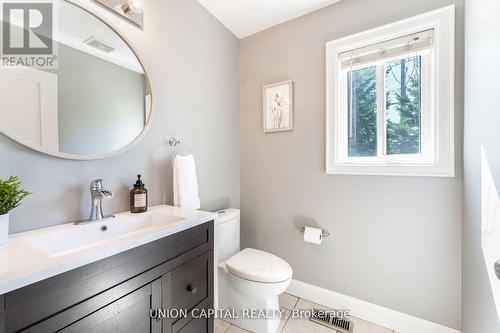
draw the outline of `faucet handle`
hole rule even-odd
[[[92,181],[90,186],[90,190],[101,190],[103,188],[102,183],[105,180],[103,179],[97,179]]]
[[[100,191],[104,199],[105,198],[112,198],[113,196],[113,195],[112,191],[106,190],[102,190]]]

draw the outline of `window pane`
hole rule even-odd
[[[390,62],[385,64],[385,79],[386,111],[387,155],[402,154],[418,154],[421,150],[421,56],[415,56]]]
[[[356,157],[377,156],[377,112],[376,79],[376,67],[374,66],[348,72],[348,80],[349,130],[348,153],[349,157]]]

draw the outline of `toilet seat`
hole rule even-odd
[[[266,252],[250,248],[247,248],[232,257],[226,261],[225,266],[228,273],[240,278],[254,282],[267,283],[278,283],[290,280],[293,274],[293,271],[290,265],[282,259],[276,256]]]

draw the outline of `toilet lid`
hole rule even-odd
[[[291,266],[284,260],[276,256],[266,252],[254,249],[247,248],[232,257],[225,263],[227,271],[233,275],[251,281],[266,283],[276,283],[285,281],[291,279],[293,272]]]

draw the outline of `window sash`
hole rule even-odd
[[[339,151],[339,162],[348,165],[352,163],[353,165],[361,163],[366,164],[385,164],[389,163],[409,165],[422,165],[431,164],[436,162],[435,150],[433,146],[435,139],[433,118],[434,112],[432,108],[432,97],[431,93],[433,80],[431,70],[431,55],[430,50],[424,50],[419,52],[413,52],[386,59],[380,59],[379,61],[351,67],[343,69],[340,73],[339,79],[340,107],[339,121],[342,126],[343,130],[338,133],[337,139]],[[399,154],[387,155],[387,136],[385,82],[385,74],[384,67],[386,63],[407,57],[413,56],[421,56],[421,120],[420,127],[421,131],[420,142],[420,153],[414,154]],[[376,66],[377,104],[377,156],[357,157],[349,156],[348,152],[349,146],[349,112],[348,73],[351,71]]]

